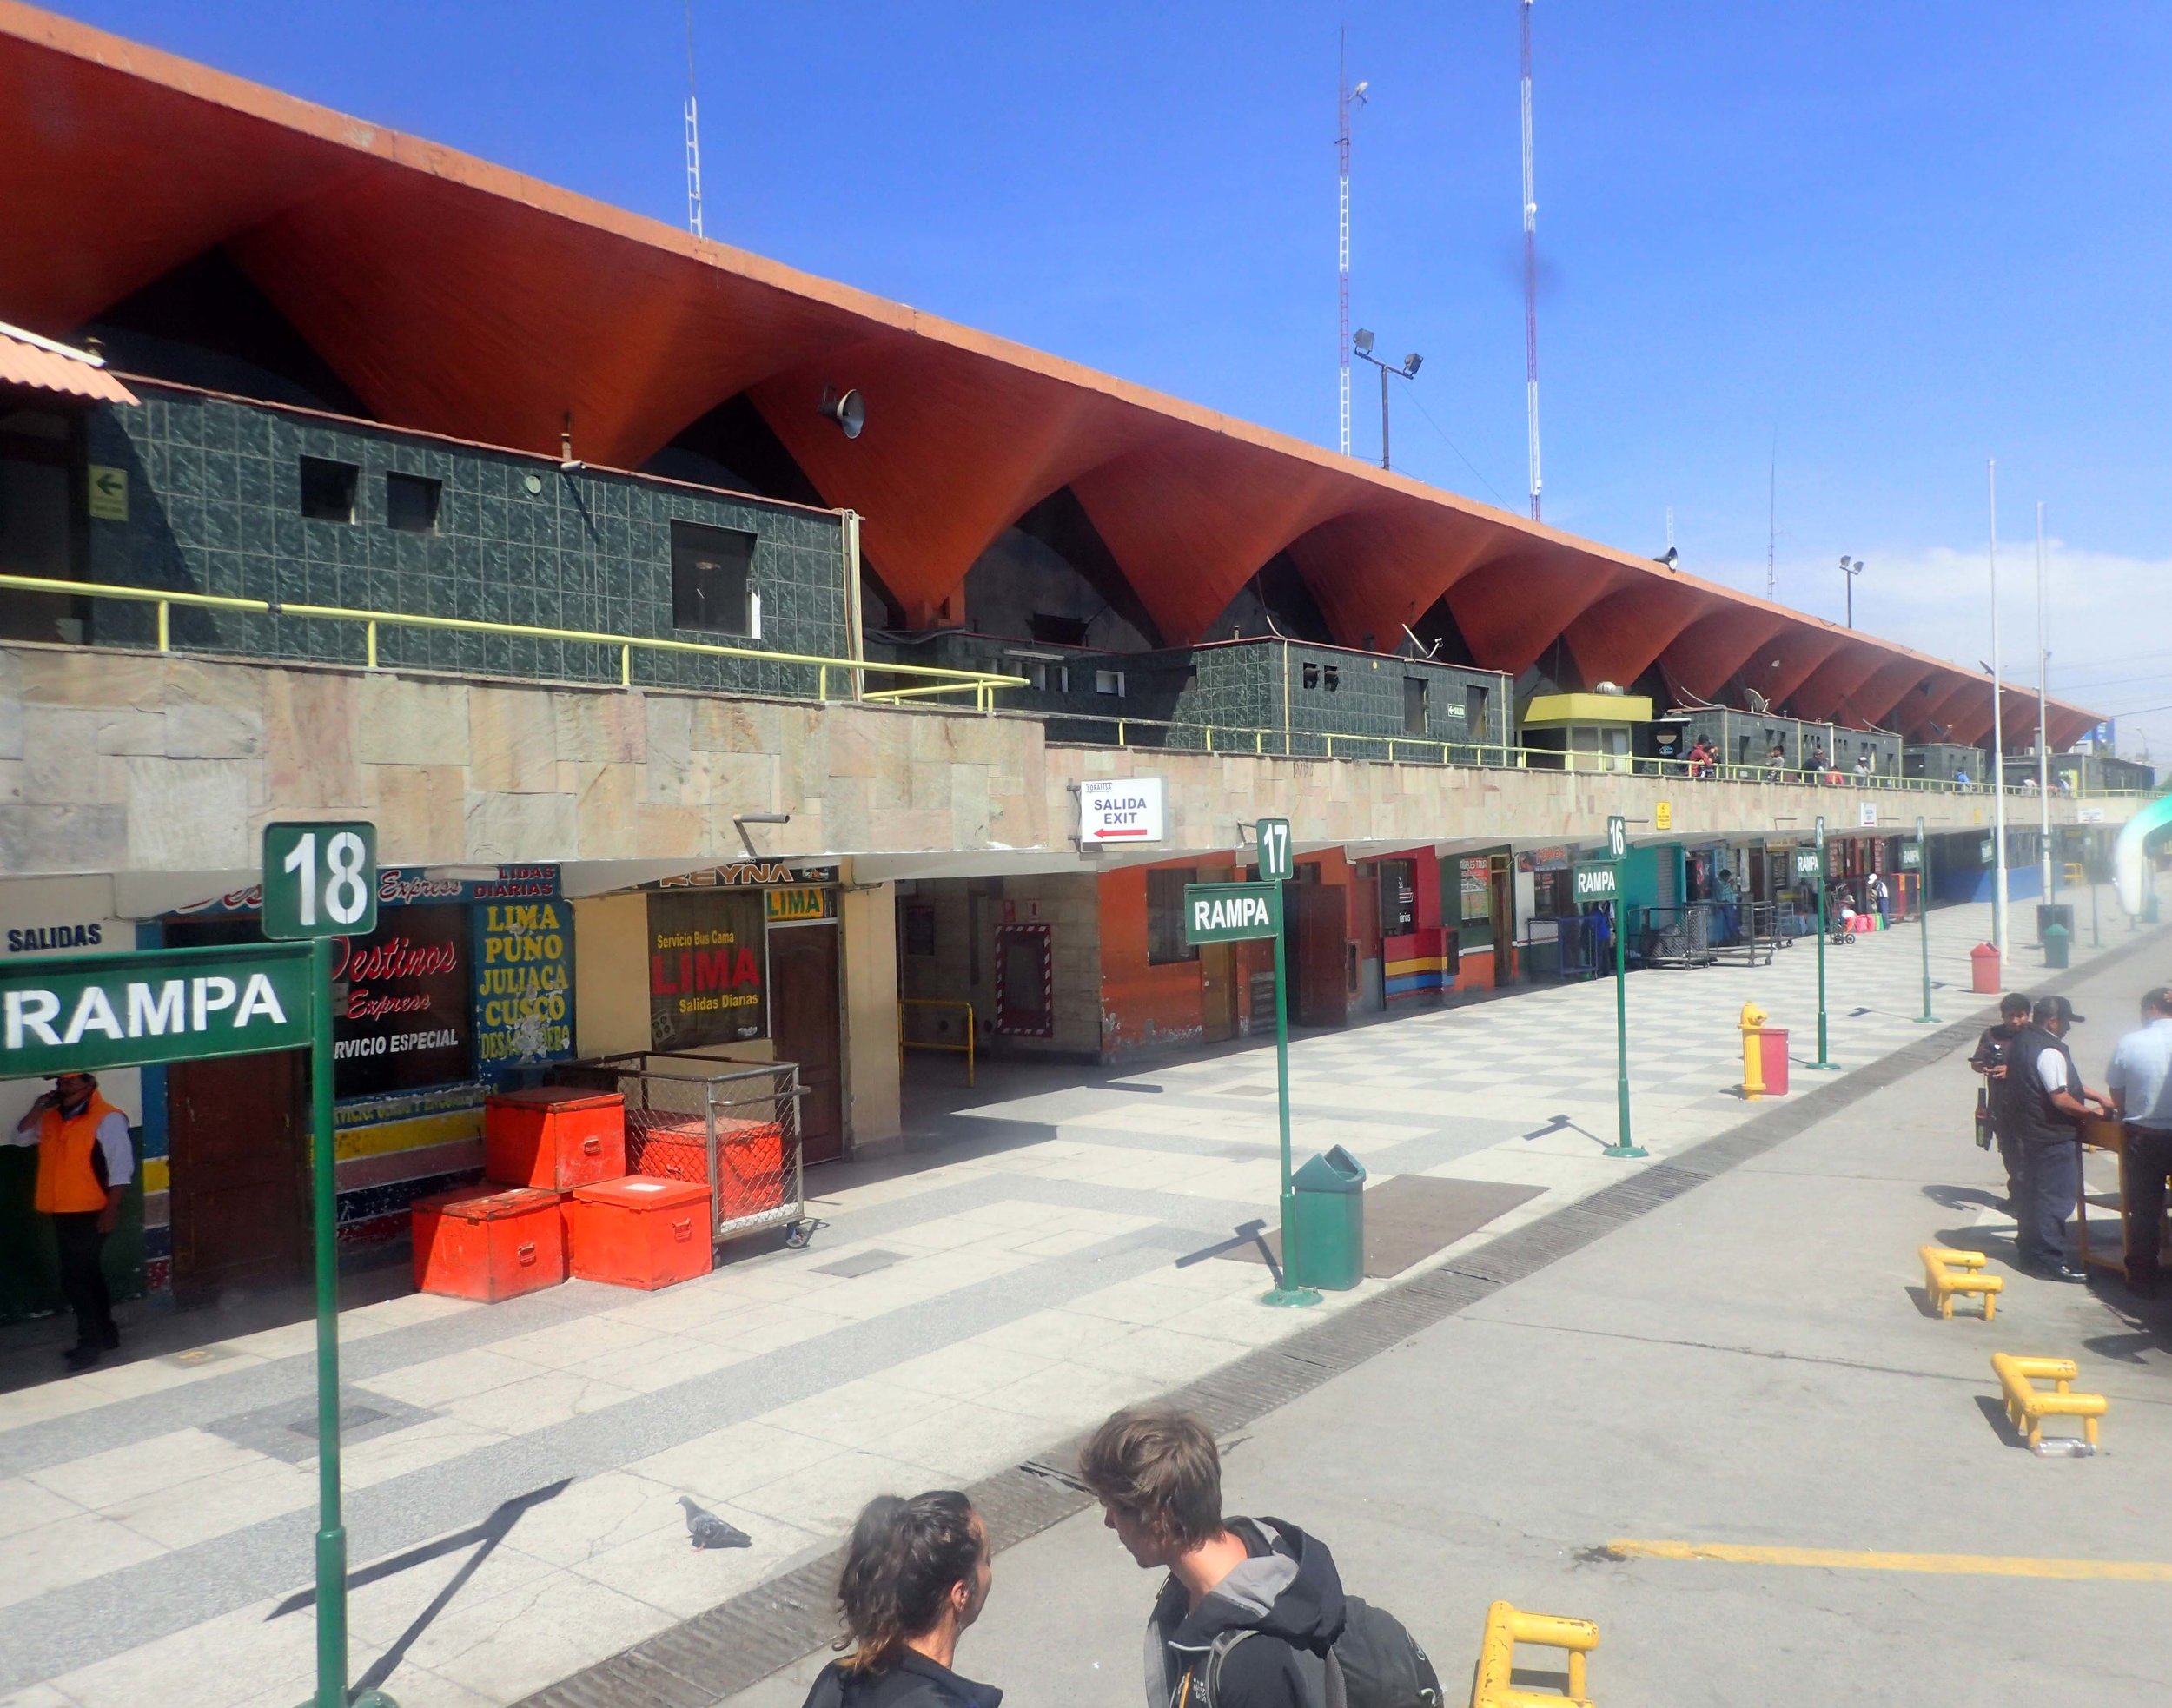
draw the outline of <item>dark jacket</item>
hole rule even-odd
[[[894,1665],[870,1671],[851,1670],[835,1661],[824,1666],[805,1698],[805,1708],[998,1708],[1003,1694],[1000,1690],[967,1679],[918,1653],[907,1650]]]
[[[2043,1051],[2054,1049],[2065,1057],[2067,1076],[2064,1089],[2069,1096],[2076,1096],[2082,1082],[2068,1046],[2050,1032],[2033,1024],[2019,1029],[2008,1046],[2010,1093],[2005,1109],[2013,1138],[2029,1145],[2072,1143],[2078,1138],[2078,1120],[2056,1107],[2043,1085],[2036,1067]]]
[[[2025,1026],[2003,1021],[1983,1030],[1970,1060],[1970,1066],[1985,1073],[1988,1102],[1995,1129],[2004,1129],[2008,1118],[2009,1101],[2016,1090],[2025,1089],[2023,1076],[1993,1077],[1985,1070],[2007,1065],[2011,1041]]]
[[[1216,1708],[1319,1708],[1325,1697],[1325,1655],[1342,1633],[1346,1611],[1339,1574],[1326,1546],[1284,1520],[1231,1519],[1226,1527],[1245,1542],[1248,1556],[1194,1608],[1188,1609],[1188,1592],[1173,1578],[1165,1582],[1150,1612],[1146,1636],[1145,1678],[1149,1708],[1194,1708],[1200,1698],[1201,1679],[1215,1637],[1227,1631],[1250,1630],[1261,1634],[1229,1648],[1220,1673]]]

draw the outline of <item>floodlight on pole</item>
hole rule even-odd
[[[1864,561],[1844,555],[1839,560],[1839,567],[1844,576],[1846,591],[1845,626],[1852,630],[1852,591],[1855,579],[1862,573],[1865,566]]]
[[[1381,466],[1384,472],[1390,468],[1389,441],[1389,379],[1392,374],[1407,380],[1414,378],[1422,365],[1423,357],[1415,352],[1407,355],[1400,367],[1385,361],[1373,354],[1375,341],[1374,335],[1369,329],[1360,328],[1352,340],[1354,354],[1379,368],[1381,377],[1382,434]]]

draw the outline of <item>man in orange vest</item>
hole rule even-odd
[[[64,1359],[73,1371],[89,1368],[120,1343],[103,1266],[103,1244],[116,1226],[123,1189],[133,1177],[133,1157],[126,1116],[103,1098],[94,1076],[78,1073],[56,1076],[54,1089],[40,1096],[14,1130],[10,1142],[40,1147],[34,1208],[50,1217],[56,1236],[63,1294],[76,1318],[78,1341]]]

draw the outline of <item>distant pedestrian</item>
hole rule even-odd
[[[2030,1024],[2020,1030],[2009,1047],[2013,1115],[2023,1166],[2016,1241],[2023,1272],[2067,1282],[2083,1282],[2087,1277],[2065,1261],[2065,1219],[2077,1207],[2081,1182],[2079,1123],[2095,1109],[2109,1113],[2104,1099],[2086,1089],[2064,1037],[2082,1018],[2064,996],[2046,996],[2033,1004]]]
[[[1955,774],[1955,782],[1957,788],[1964,790],[1971,787],[1971,780],[1965,768],[1957,767]]]
[[[2142,1298],[2157,1296],[2162,1288],[2161,1237],[2169,1178],[2172,1175],[2172,986],[2159,986],[2142,998],[2141,1028],[2119,1040],[2107,1073],[2109,1097],[2125,1124],[2121,1164],[2122,1203],[2127,1231],[2127,1278],[2129,1289]]]
[[[967,1679],[951,1671],[958,1640],[983,1610],[991,1585],[991,1549],[984,1524],[963,1493],[937,1490],[907,1499],[882,1495],[863,1508],[849,1541],[837,1594],[845,1631],[837,1646],[848,1652],[822,1669],[805,1698],[805,1708],[998,1708],[1003,1691]]]
[[[2002,1208],[2017,1215],[2020,1199],[2021,1158],[2017,1146],[2016,1126],[2008,1111],[2007,1101],[2017,1082],[2010,1079],[2010,1045],[2028,1023],[2031,1008],[2030,999],[2023,993],[2009,993],[2000,1000],[2000,1021],[1982,1032],[1969,1066],[1985,1081],[1978,1092],[1980,1124],[1988,1129],[1988,1135],[1996,1142],[2007,1179],[2007,1197]]]
[[[1719,917],[1719,943],[1732,943],[1738,935],[1739,917],[1739,890],[1730,870],[1722,868],[1718,876],[1716,891]]]
[[[1694,778],[1708,778],[1714,774],[1715,751],[1701,734],[1693,743],[1686,756],[1689,775]]]
[[[6,1142],[40,1149],[33,1205],[53,1223],[63,1295],[76,1318],[77,1342],[63,1357],[70,1370],[87,1369],[120,1345],[103,1261],[105,1239],[116,1230],[124,1189],[135,1175],[127,1117],[103,1097],[93,1075],[78,1073],[56,1076],[53,1089],[38,1097]]]
[[[1874,771],[1873,759],[1870,753],[1865,752],[1859,755],[1855,764],[1854,771],[1857,786],[1861,786],[1871,780]]]
[[[1787,755],[1784,745],[1776,740],[1770,748],[1767,758],[1767,765],[1773,770],[1784,770],[1787,768]]]
[[[1324,1545],[1285,1520],[1223,1516],[1218,1452],[1212,1432],[1196,1417],[1172,1409],[1139,1408],[1116,1413],[1097,1429],[1080,1454],[1081,1478],[1102,1504],[1105,1523],[1141,1568],[1167,1572],[1149,1617],[1146,1656],[1147,1708],[1315,1708],[1348,1700],[1348,1708],[1403,1708],[1441,1701],[1440,1681],[1425,1653],[1394,1617],[1344,1593],[1334,1560]]]
[[[1866,878],[1866,897],[1871,907],[1878,915],[1881,928],[1890,924],[1890,891],[1881,874],[1872,871]]]

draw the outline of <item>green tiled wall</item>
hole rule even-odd
[[[560,470],[554,463],[166,387],[139,386],[140,407],[101,409],[89,425],[89,460],[128,471],[129,520],[90,522],[90,579],[202,593],[655,638],[675,638],[837,658],[848,652],[840,523],[834,518],[624,474]],[[762,601],[762,640],[672,630],[670,546],[674,519],[756,533],[752,578]],[[617,681],[619,656],[611,646],[380,626],[381,665],[586,681]],[[361,664],[366,640],[360,624],[175,609],[174,644],[187,649]],[[814,667],[637,651],[635,682],[811,698],[818,686]],[[300,509],[300,458],[333,459],[361,468],[354,524],[304,519]],[[442,483],[434,533],[397,532],[386,525],[386,473],[418,474]],[[150,606],[94,605],[93,638],[109,644],[151,644],[156,625]]]

